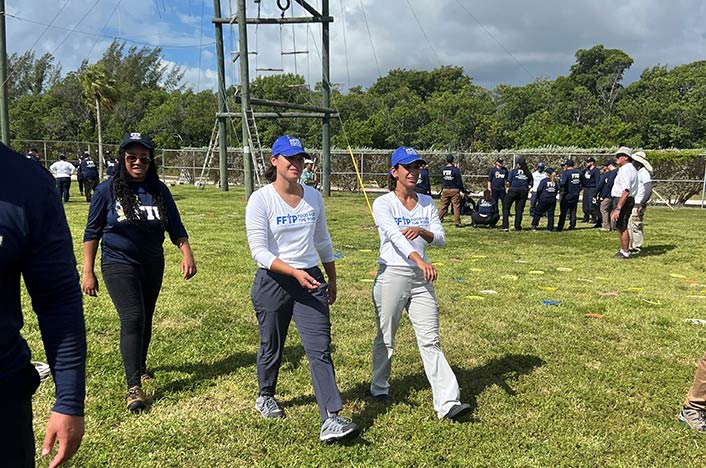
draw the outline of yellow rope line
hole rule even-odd
[[[357,163],[353,154],[351,146],[347,145],[348,150],[351,157],[352,162],[355,169],[359,185],[363,193],[370,212],[371,216],[373,216],[372,208],[366,191],[364,185]]]

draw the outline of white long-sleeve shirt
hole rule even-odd
[[[408,210],[397,197],[393,191],[374,200],[373,206],[373,216],[379,232],[380,240],[380,250],[378,263],[391,266],[417,266],[407,256],[416,251],[424,260],[428,261],[425,253],[427,242],[420,236],[413,240],[409,240],[401,233],[402,229],[409,227],[420,227],[433,233],[434,238],[431,244],[441,247],[445,246],[445,233],[438,216],[438,211],[432,198],[428,195],[418,194],[418,203],[412,210]]]
[[[334,253],[331,239],[326,223],[325,208],[321,194],[313,188],[303,185],[304,195],[297,207],[293,208],[286,203],[275,190],[271,183],[252,193],[247,205],[245,219],[247,237],[252,256],[260,267],[269,269],[277,257],[294,268],[302,269],[317,266],[320,258],[323,263],[334,261]]]
[[[647,202],[649,198],[645,200],[646,190],[646,184],[651,184],[652,182],[651,176],[648,170],[644,166],[637,172],[638,180],[638,187],[637,192],[635,196],[635,204],[636,206]]]
[[[75,171],[75,167],[70,163],[64,160],[60,160],[50,165],[50,170],[55,178],[65,178],[70,177]]]
[[[620,197],[625,190],[629,191],[628,197],[636,197],[638,186],[638,179],[637,172],[632,163],[626,163],[619,168],[611,192],[611,197]]]

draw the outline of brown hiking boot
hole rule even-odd
[[[146,409],[149,405],[148,400],[144,392],[140,386],[134,386],[129,389],[127,395],[127,409],[133,413],[137,413]]]

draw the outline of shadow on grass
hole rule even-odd
[[[647,246],[643,247],[638,255],[639,257],[656,256],[662,255],[676,248],[676,245],[672,244],[664,244],[662,245],[655,245]]]
[[[470,420],[477,407],[477,396],[491,386],[496,385],[506,391],[509,396],[517,393],[510,387],[509,382],[516,380],[522,375],[531,373],[534,369],[543,365],[544,361],[537,356],[520,354],[511,354],[490,361],[481,366],[470,369],[455,366],[453,369],[461,388],[461,401],[471,405],[471,414],[463,420]],[[389,408],[399,403],[410,403],[410,393],[430,387],[424,372],[418,373],[391,379],[390,384],[391,393],[389,403],[382,403],[374,402],[369,392],[370,381],[361,382],[341,395],[343,401],[348,401],[360,399],[366,399],[370,402],[360,411],[353,414],[353,419],[363,432],[371,427],[378,416],[387,412]],[[312,396],[294,398],[287,404],[292,405],[308,404],[316,400]],[[428,408],[433,412],[431,400]],[[423,366],[420,359],[419,366]]]
[[[228,375],[243,367],[254,366],[256,362],[256,353],[237,353],[211,363],[206,363],[198,361],[176,365],[167,365],[155,367],[156,372],[163,371],[167,372],[174,371],[189,374],[189,377],[169,382],[164,385],[159,385],[154,395],[155,399],[170,393],[178,393],[192,390],[198,386],[220,377]],[[302,345],[285,347],[282,359],[282,365],[288,364],[294,369],[299,367],[305,354]]]

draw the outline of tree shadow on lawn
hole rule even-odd
[[[646,246],[642,248],[640,252],[637,256],[639,257],[656,256],[662,255],[676,248],[676,245],[672,244],[665,244],[661,245],[656,245]]]
[[[223,376],[228,375],[243,367],[254,366],[256,362],[256,353],[237,353],[211,363],[200,361],[175,365],[166,365],[155,367],[154,371],[175,371],[190,374],[188,377],[170,382],[165,385],[159,385],[154,395],[155,399],[170,393],[178,393],[191,390],[207,381],[211,381]],[[282,358],[282,366],[289,364],[293,370],[298,368],[302,363],[305,352],[301,345],[285,347]],[[208,386],[212,382],[207,382]]]
[[[529,374],[536,368],[542,366],[545,362],[535,355],[511,354],[494,359],[481,366],[470,369],[455,366],[453,369],[461,388],[461,401],[471,405],[470,415],[462,420],[472,420],[472,416],[477,407],[477,396],[491,386],[496,385],[502,388],[509,396],[517,393],[510,387],[509,382],[516,380],[522,375]],[[366,399],[370,401],[362,411],[354,412],[353,419],[363,432],[373,425],[378,416],[385,413],[393,406],[399,403],[411,404],[410,395],[413,391],[421,390],[430,387],[424,371],[418,373],[391,379],[390,384],[391,393],[389,402],[385,403],[374,402],[369,392],[370,381],[361,382],[341,395],[343,401]],[[311,396],[303,396],[289,401],[288,405],[298,405],[311,403],[316,400]],[[433,411],[431,400],[428,407]],[[419,366],[423,366],[420,359]]]

